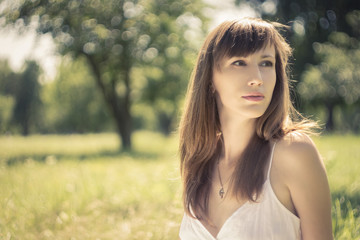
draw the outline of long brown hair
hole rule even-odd
[[[291,48],[285,40],[276,29],[280,24],[252,18],[246,18],[236,21],[227,21],[221,24],[208,35],[199,53],[195,67],[188,86],[185,106],[179,128],[180,138],[179,148],[181,161],[181,174],[183,182],[183,202],[186,213],[194,217],[207,219],[210,185],[214,164],[222,149],[222,142],[221,127],[215,99],[211,86],[212,82],[213,70],[224,57],[245,56],[254,53],[270,44],[275,47],[276,59],[275,67],[276,71],[276,82],[272,99],[265,113],[256,120],[256,127],[253,135],[236,166],[231,183],[231,192],[234,196],[247,198],[252,201],[256,201],[257,197],[261,191],[264,180],[264,170],[270,151],[269,141],[282,138],[289,132],[308,129],[311,123],[305,119],[301,120],[301,115],[297,113],[292,104],[290,98],[287,70],[288,59],[291,54]],[[295,116],[300,117],[300,120],[293,121]]]

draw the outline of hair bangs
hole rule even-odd
[[[215,40],[213,52],[214,62],[218,64],[225,58],[230,58],[236,56],[241,56],[245,57],[258,51],[265,48],[270,44],[274,44],[275,32],[276,31],[273,26],[269,23],[265,23],[259,24],[258,21],[255,25],[250,19],[246,19],[246,23],[239,24],[239,21],[226,22],[221,25],[219,29],[220,31]]]

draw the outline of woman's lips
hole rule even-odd
[[[241,97],[249,101],[256,101],[254,102],[262,101],[264,99],[264,95],[260,93],[252,93],[248,94],[244,96]]]

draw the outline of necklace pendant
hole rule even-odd
[[[224,190],[222,186],[220,190],[219,189],[219,194],[221,198],[222,199],[223,199],[225,191],[224,193]]]

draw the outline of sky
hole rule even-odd
[[[21,35],[18,34],[15,30],[7,29],[0,29],[0,58],[8,59],[11,68],[15,71],[21,71],[23,64],[26,59],[36,60],[41,66],[44,71],[44,75],[45,79],[51,79],[55,78],[57,66],[61,58],[56,53],[56,47],[50,35],[37,35],[35,29],[31,29]],[[252,8],[246,5],[243,5],[236,9],[233,4],[233,0],[223,0],[219,6],[219,1],[213,0],[203,0],[211,6],[211,7],[207,9],[205,13],[209,16],[213,16],[210,29],[214,27],[223,21],[246,16],[256,16],[256,14]]]
[[[44,35],[37,37],[36,31],[32,29],[21,35],[20,35],[14,30],[6,29],[0,29],[0,58],[8,59],[11,68],[15,71],[20,71],[26,59],[32,59],[37,60],[42,67],[44,71],[45,77],[49,78],[53,78],[56,73],[56,66],[59,61],[59,58],[56,54],[55,44],[54,44],[50,35]]]

